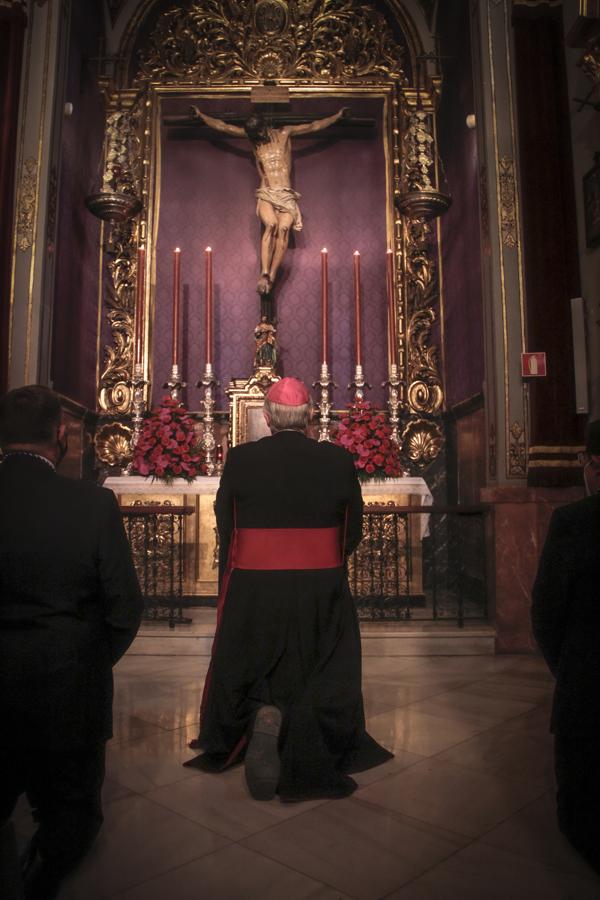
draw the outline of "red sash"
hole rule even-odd
[[[237,528],[233,537],[234,548],[231,561],[231,568],[250,570],[314,570],[340,567],[343,563],[342,536],[340,527],[327,528]]]
[[[259,570],[313,570],[339,567],[343,565],[345,536],[347,520],[347,512],[344,527],[316,528],[259,529],[234,527],[230,545],[226,568],[222,581],[217,604],[217,625],[211,653],[211,659],[205,682],[200,710],[201,720],[205,712],[212,679],[212,665],[231,574],[234,569]],[[231,765],[248,740],[244,735],[232,751],[223,768]]]

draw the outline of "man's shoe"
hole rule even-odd
[[[252,797],[257,800],[270,800],[274,798],[279,780],[280,770],[280,763],[278,749],[278,740],[281,727],[282,716],[278,707],[265,705],[259,708],[256,714],[252,731],[245,757],[245,774],[247,786]]]

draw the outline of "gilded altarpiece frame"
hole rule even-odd
[[[136,73],[121,79],[126,86],[118,90],[106,84],[108,104],[106,148],[120,146],[124,153],[117,163],[126,173],[144,203],[139,217],[108,229],[105,259],[106,280],[103,302],[111,340],[99,352],[98,408],[102,417],[97,442],[102,464],[123,464],[127,457],[126,438],[132,406],[133,341],[137,247],[142,242],[151,248],[146,255],[144,310],[146,324],[143,353],[144,375],[148,384],[165,374],[151,371],[156,270],[153,241],[160,202],[158,160],[161,98],[168,96],[250,96],[251,88],[269,81],[288,87],[292,96],[330,96],[377,95],[385,98],[387,109],[386,135],[387,235],[394,254],[397,331],[403,454],[410,467],[419,472],[437,457],[444,443],[439,417],[444,403],[437,348],[431,342],[439,301],[435,226],[423,216],[408,217],[397,212],[395,202],[408,191],[425,191],[436,188],[435,111],[440,79],[420,71],[418,83],[406,76],[403,66],[404,55],[411,57],[406,66],[415,72],[415,59],[423,51],[400,3],[389,2],[384,19],[380,4],[358,5],[346,0],[254,0],[242,5],[221,0],[205,0],[171,8],[161,14],[144,46],[134,48],[133,30],[125,37],[122,57],[128,65],[135,52],[141,61]],[[397,42],[388,22],[392,17],[404,33],[407,49]],[[147,2],[136,22],[136,28],[153,3]]]

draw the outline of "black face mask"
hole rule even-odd
[[[57,442],[59,450],[58,456],[56,462],[56,466],[58,467],[66,455],[68,450],[68,438],[66,434],[62,439],[57,438]]]

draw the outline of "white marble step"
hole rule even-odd
[[[361,623],[362,656],[374,656],[487,655],[494,655],[496,634],[494,626],[484,623],[468,623],[462,629],[452,622],[413,621],[388,623]],[[191,625],[180,624],[170,629],[166,623],[143,623],[135,640],[128,652],[129,655],[148,656],[209,656],[215,631],[216,613],[214,609],[194,609],[184,611],[193,620]]]

